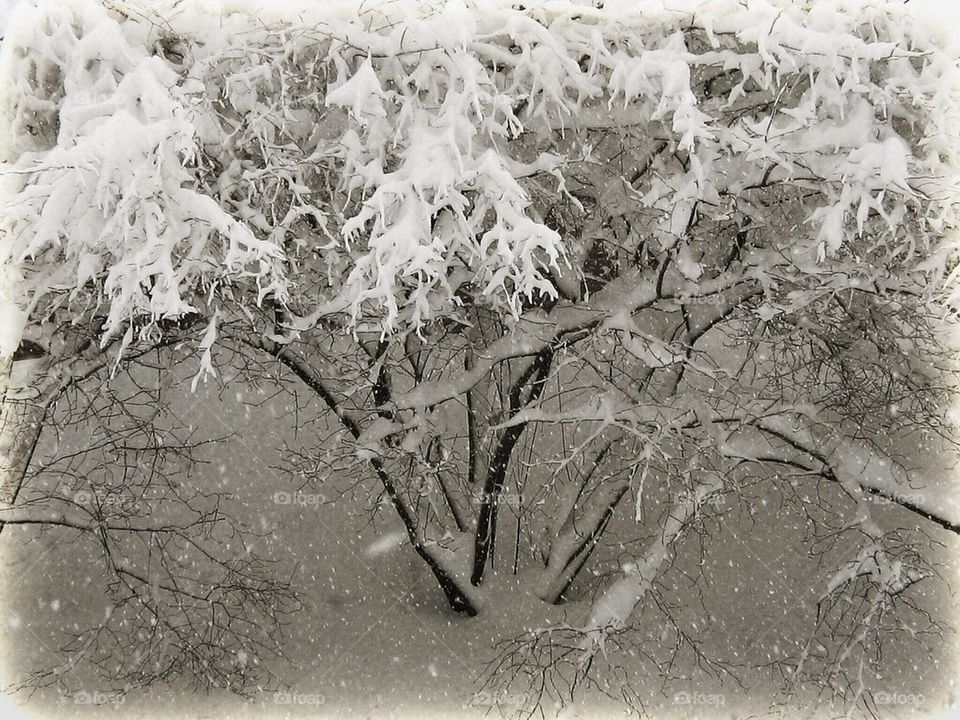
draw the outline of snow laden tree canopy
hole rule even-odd
[[[570,601],[591,566],[614,563],[616,573],[572,623],[512,639],[492,666],[490,682],[524,682],[548,668],[576,685],[592,677],[655,604],[651,598],[676,557],[749,511],[746,495],[760,488],[804,515],[811,549],[837,570],[821,588],[815,629],[834,629],[781,660],[792,687],[812,681],[869,708],[870,682],[850,690],[850,667],[881,673],[872,651],[912,619],[911,589],[933,575],[920,534],[960,530],[957,501],[919,469],[924,457],[954,448],[950,404],[955,383],[958,66],[946,37],[898,2],[816,2],[524,3],[221,5],[182,3],[144,6],[75,0],[24,7],[13,18],[2,47],[2,352],[14,366],[32,350],[32,383],[48,409],[73,380],[111,371],[139,353],[185,341],[199,355],[198,382],[224,365],[304,384],[340,425],[340,434],[290,456],[291,473],[320,484],[331,470],[354,473],[390,506],[453,609],[478,616],[494,601],[498,578],[517,576],[548,605]],[[7,441],[7,518],[30,467],[29,438]],[[603,548],[623,541],[625,527],[635,562],[617,565]],[[679,629],[674,653],[694,643]]]

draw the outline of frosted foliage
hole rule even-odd
[[[8,111],[2,153],[18,174],[4,178],[15,195],[5,203],[4,230],[11,241],[4,246],[4,261],[19,271],[17,299],[25,313],[34,313],[42,303],[94,306],[109,303],[103,331],[114,334],[133,319],[175,317],[193,310],[191,291],[219,281],[251,274],[270,286],[262,291],[283,294],[284,284],[279,248],[256,238],[247,225],[223,210],[197,183],[195,170],[203,149],[183,96],[177,90],[178,74],[143,46],[142,28],[115,23],[101,7],[83,4],[41,9],[22,15],[15,38],[31,50],[26,60],[5,63],[16,106]],[[32,105],[42,108],[56,104],[56,115],[37,124]],[[49,135],[50,147],[31,147],[30,136]],[[43,67],[44,77],[57,77],[57,83],[30,84]],[[4,51],[17,52],[12,42]]]
[[[575,247],[541,212],[541,193],[566,193],[573,163],[590,163],[591,148],[577,133],[602,126],[647,126],[651,135],[689,156],[682,169],[664,164],[643,191],[609,199],[644,208],[652,235],[663,248],[678,245],[683,274],[695,281],[700,269],[681,242],[690,213],[726,217],[751,168],[768,167],[764,181],[812,188],[802,216],[789,219],[797,253],[789,272],[809,275],[876,217],[883,223],[871,233],[880,254],[930,254],[925,272],[942,277],[947,261],[935,240],[953,223],[957,113],[956,65],[930,29],[904,20],[903,7],[886,3],[713,3],[687,12],[655,3],[597,11],[584,4],[549,4],[525,12],[497,2],[473,9],[456,2],[431,10],[393,3],[371,14],[338,4],[252,13],[239,10],[224,14],[183,2],[172,10],[124,11],[80,0],[29,8],[14,19],[3,48],[4,111],[3,352],[12,352],[25,328],[59,312],[102,318],[104,336],[149,332],[157,321],[234,303],[251,306],[268,301],[312,320],[336,313],[348,328],[364,322],[387,334],[456,314],[465,297],[517,318],[532,300],[557,297]],[[744,101],[769,94],[763,113]]]

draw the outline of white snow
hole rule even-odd
[[[368,545],[365,550],[366,557],[375,557],[387,554],[399,548],[407,539],[406,533],[402,531],[396,531],[384,535]]]

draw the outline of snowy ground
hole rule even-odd
[[[183,418],[239,433],[204,471],[209,482],[234,488],[237,514],[273,533],[256,549],[291,568],[298,566],[298,584],[309,606],[288,629],[287,662],[274,667],[287,694],[265,693],[247,700],[226,694],[195,695],[184,687],[158,688],[111,704],[109,692],[92,677],[82,683],[84,695],[66,699],[51,690],[6,699],[18,713],[39,717],[145,717],[236,718],[273,717],[406,718],[499,716],[496,699],[508,714],[516,698],[477,691],[476,679],[496,641],[527,628],[580,617],[587,611],[585,602],[548,610],[532,599],[522,617],[487,612],[482,618],[466,619],[452,615],[418,558],[400,541],[399,529],[388,516],[372,525],[363,521],[361,503],[347,495],[335,505],[307,502],[302,506],[275,502],[275,493],[296,489],[274,469],[280,437],[271,418],[284,415],[288,407],[280,395],[260,410],[231,398],[217,401],[210,386],[182,399]],[[785,522],[775,506],[758,503],[755,525],[730,529],[707,561],[713,615],[694,629],[718,655],[757,666],[780,654],[813,604],[811,565],[802,563],[803,550],[786,542]],[[73,623],[97,616],[104,603],[98,589],[97,559],[64,542],[62,534],[15,528],[2,536],[2,567],[7,580],[0,587],[3,645],[7,655],[5,683],[26,671],[56,661],[57,644]],[[646,710],[654,717],[717,717],[764,712],[773,688],[762,668],[743,671],[744,689],[728,681],[721,685],[691,670],[689,686],[672,685],[661,693],[657,678],[634,673],[631,685],[649,699]],[[889,657],[889,693],[922,696],[922,702],[893,707],[891,717],[936,716],[952,703],[953,681],[958,673],[946,646],[933,661],[906,653]],[[587,693],[568,709],[566,717],[608,717],[621,715],[624,708]],[[950,618],[950,596],[941,589],[926,598],[934,615]],[[653,645],[660,641],[662,627],[642,627]],[[500,580],[498,592],[516,592],[508,578]],[[676,702],[685,693],[693,699],[689,705]]]

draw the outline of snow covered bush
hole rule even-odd
[[[690,538],[736,522],[757,486],[804,515],[811,546],[839,568],[822,589],[822,612],[839,612],[843,592],[870,599],[846,624],[836,648],[779,661],[794,682],[820,681],[846,700],[871,706],[868,680],[850,694],[845,673],[903,627],[901,598],[932,574],[916,526],[958,533],[960,510],[922,475],[908,449],[944,455],[954,443],[950,404],[955,383],[958,67],[947,38],[899,2],[779,2],[564,3],[320,4],[275,8],[257,4],[141,6],[76,0],[27,8],[17,15],[2,48],[3,271],[3,355],[37,346],[56,395],[81,334],[87,353],[114,347],[113,362],[165,338],[188,338],[202,353],[200,375],[241,356],[280,366],[324,402],[344,428],[336,451],[378,484],[454,610],[481,615],[499,576],[520,576],[549,605],[571,599],[617,527],[641,528],[636,560],[602,588],[574,631],[573,686],[596,670],[595,657],[637,618]],[[291,469],[319,483],[331,449],[291,456]],[[508,654],[534,663],[545,635],[535,632],[508,645]],[[878,496],[901,514],[875,518]]]

